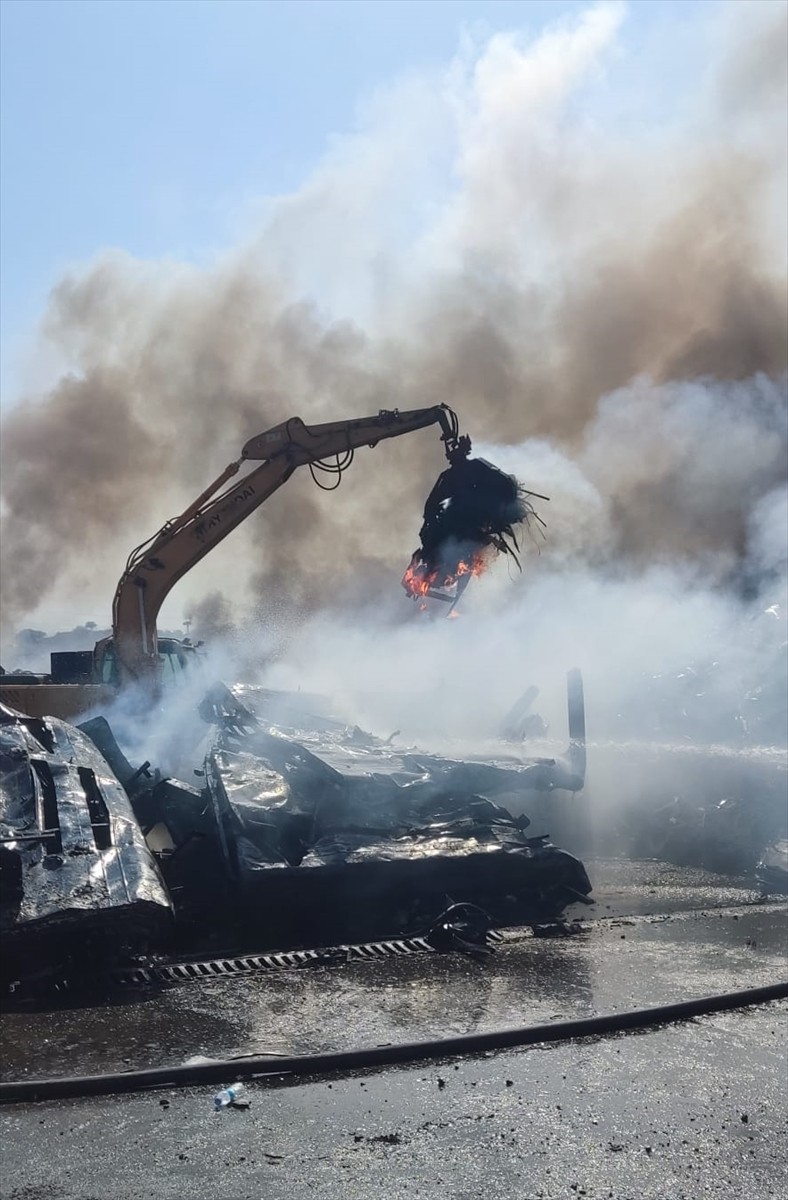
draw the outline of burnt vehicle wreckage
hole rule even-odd
[[[281,694],[276,717],[257,714],[221,683],[208,690],[199,711],[210,732],[198,787],[128,761],[104,715],[74,724],[47,714],[63,704],[68,719],[103,706],[112,690],[133,683],[149,694],[153,708],[173,653],[182,668],[193,649],[156,638],[156,615],[172,585],[301,466],[328,472],[335,486],[357,448],[439,423],[449,464],[427,502],[420,546],[408,570],[419,585],[408,594],[457,602],[469,580],[493,553],[517,554],[516,523],[538,519],[518,482],[471,453],[451,409],[438,407],[310,427],[295,417],[246,443],[242,455],[187,510],[131,555],[115,596],[112,638],[99,643],[80,681],[23,686],[6,678],[0,727],[0,932],[3,944],[2,977],[8,987],[36,976],[80,976],[150,955],[303,949],[385,938],[418,938],[426,948],[485,954],[496,926],[557,920],[572,902],[589,902],[591,884],[581,862],[543,837],[527,836],[528,816],[513,816],[495,797],[581,790],[586,770],[582,681],[578,670],[568,674],[569,745],[565,758],[463,762],[411,749],[403,752],[355,727],[295,707],[283,726]],[[238,485],[220,490],[245,460],[263,460]]]
[[[44,722],[2,709],[2,789],[0,793],[2,977],[6,986],[38,976],[67,977],[132,963],[142,955],[232,954],[303,949],[388,939],[425,939],[428,948],[488,953],[491,931],[502,926],[557,921],[571,903],[588,903],[591,885],[581,861],[541,837],[527,836],[528,817],[514,816],[491,797],[583,788],[585,763],[581,679],[569,673],[570,742],[565,759],[524,759],[519,764],[456,760],[392,745],[330,718],[292,710],[300,729],[267,724],[222,684],[208,690],[200,714],[210,724],[200,788],[128,762],[103,716],[74,727],[56,719]]]
[[[4,984],[35,977],[79,975],[134,961],[139,955],[284,950],[390,938],[426,937],[433,948],[484,951],[488,931],[499,926],[557,920],[571,903],[588,900],[591,886],[581,861],[540,837],[527,836],[528,817],[515,817],[492,797],[582,788],[585,775],[580,675],[571,673],[569,694],[574,733],[564,760],[532,759],[517,764],[455,760],[414,750],[395,751],[390,744],[329,718],[297,713],[299,729],[266,724],[221,684],[207,692],[200,714],[210,724],[200,788],[128,762],[103,716],[74,727],[55,718],[43,722],[3,708],[0,714],[0,932]]]

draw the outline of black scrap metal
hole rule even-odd
[[[587,900],[592,887],[581,861],[541,837],[527,836],[528,817],[515,816],[492,798],[506,793],[580,789],[584,773],[584,741],[571,738],[566,758],[501,763],[454,760],[413,750],[398,751],[388,742],[322,717],[291,738],[260,720],[222,684],[209,691],[200,709],[215,731],[197,786],[163,777],[146,762],[137,769],[126,759],[103,717],[76,728],[54,720],[39,728],[12,718],[0,725],[0,912],[5,981],[46,973],[71,979],[152,950],[205,957],[231,946],[237,956],[253,944],[256,951],[409,939],[428,932],[432,947],[485,955],[489,928],[557,920],[568,905]],[[485,912],[486,930],[467,919],[472,904]],[[451,904],[465,906],[464,916],[444,917]]]

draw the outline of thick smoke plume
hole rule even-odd
[[[411,80],[376,98],[358,132],[338,142],[300,192],[269,204],[260,232],[209,268],[140,262],[113,251],[62,279],[52,293],[40,336],[64,367],[48,393],[22,396],[3,427],[3,622],[10,629],[56,598],[74,598],[75,617],[83,617],[86,590],[105,612],[129,550],[195,497],[253,435],[295,413],[312,422],[448,401],[458,411],[464,431],[521,470],[525,484],[551,496],[548,545],[538,563],[529,556],[525,572],[561,571],[572,561],[623,578],[656,563],[745,590],[776,568],[786,472],[786,372],[788,365],[784,208],[786,171],[786,6],[772,3],[719,10],[729,31],[683,125],[636,140],[583,115],[603,91],[605,65],[626,38],[625,9],[604,3],[528,42],[508,33],[464,49],[443,75]],[[414,547],[424,498],[442,465],[439,441],[429,430],[359,454],[337,495],[327,497],[298,475],[181,586],[185,608],[220,579],[227,602],[277,627],[325,608],[397,593],[397,579]]]

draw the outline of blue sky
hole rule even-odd
[[[138,257],[205,261],[239,235],[239,227],[257,199],[293,191],[306,179],[336,135],[353,130],[363,101],[404,74],[446,67],[455,53],[464,28],[482,34],[517,29],[533,35],[548,23],[588,8],[588,4],[558,0],[172,0],[3,0],[2,11],[2,160],[1,185],[3,394],[6,402],[15,398],[21,360],[50,290],[63,270],[107,247],[119,247]],[[636,0],[629,8],[620,53],[596,102],[609,105],[607,120],[647,124],[670,120],[697,65],[695,32],[719,6],[703,0]]]

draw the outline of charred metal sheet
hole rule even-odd
[[[246,899],[246,910],[269,914],[270,931],[277,941],[360,940],[408,934],[446,908],[448,899],[480,905],[497,925],[555,919],[570,904],[587,898],[592,888],[581,862],[543,839],[526,837],[527,817],[515,817],[488,797],[523,789],[551,790],[564,779],[554,760],[536,760],[516,767],[454,760],[416,752],[402,753],[358,730],[304,732],[297,742],[261,725],[240,705],[227,724],[219,724],[215,743],[206,760],[205,778],[221,832],[228,868]]]
[[[59,720],[35,721],[5,708],[0,711],[0,872],[3,881],[0,920],[4,973],[18,969],[23,961],[32,960],[41,971],[73,955],[108,954],[161,939],[171,926],[172,910],[169,896],[123,789],[91,741],[77,729]]]
[[[579,788],[584,780],[568,750],[566,761],[532,759],[519,762],[464,762],[415,750],[397,751],[388,743],[321,714],[312,722],[295,699],[266,693],[266,705],[300,724],[293,737],[261,720],[222,684],[207,693],[199,710],[215,731],[202,772],[202,789],[162,778],[146,764],[135,769],[122,754],[104,720],[83,726],[105,754],[128,791],[139,822],[157,850],[158,862],[176,904],[179,951],[248,947],[331,945],[419,934],[455,901],[479,905],[497,925],[556,919],[568,904],[588,897],[591,887],[581,862],[546,841],[527,837],[528,817],[515,817],[491,798],[520,791],[548,793],[558,787]]]
[[[346,787],[349,779],[375,779],[379,784],[389,780],[392,785],[422,787],[426,796],[459,785],[464,795],[473,790],[487,796],[553,792],[561,789],[575,794],[584,788],[586,768],[586,737],[583,681],[581,671],[575,667],[567,673],[567,709],[569,740],[566,750],[557,757],[522,757],[515,760],[504,753],[498,758],[456,760],[418,750],[402,750],[356,727],[349,729],[345,723],[322,716],[316,719],[293,706],[268,705],[266,695],[260,705],[256,696],[248,693],[243,697],[254,705],[254,712],[241,699],[221,686],[212,690],[211,719],[224,730],[232,727],[243,737],[264,726],[285,735],[344,778]],[[521,697],[526,711],[537,693],[532,687]]]

